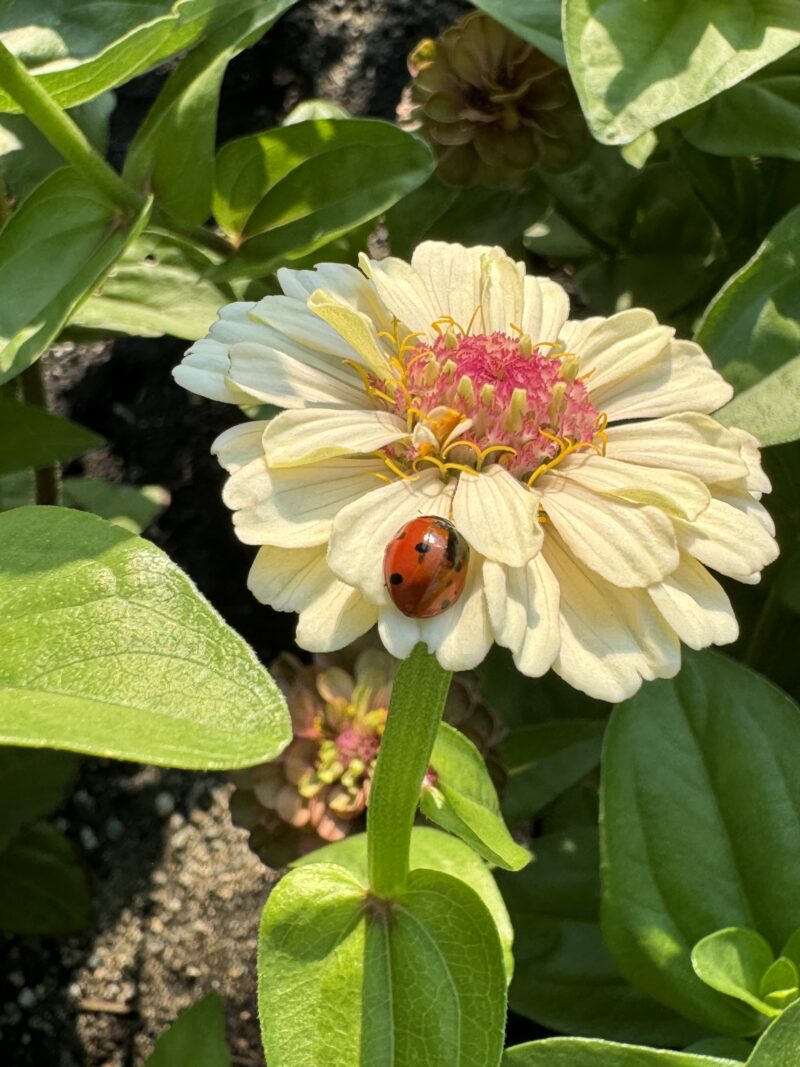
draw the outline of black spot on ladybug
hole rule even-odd
[[[402,574],[396,572],[391,574],[390,579],[390,583],[393,585],[398,585],[403,582],[403,578]]]
[[[442,611],[443,611],[449,608],[452,602],[448,599],[446,599],[442,601],[441,606]]]
[[[445,558],[451,567],[455,564],[459,553],[459,536],[451,527],[448,531],[448,538],[445,550]]]
[[[430,545],[423,540],[415,545],[415,549],[418,553],[423,554],[427,553],[430,549]]]
[[[463,559],[459,559],[455,564],[453,569],[456,573],[460,572],[463,568]]]

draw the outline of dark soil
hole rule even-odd
[[[259,916],[273,876],[249,851],[244,833],[232,828],[227,810],[228,787],[223,778],[86,759],[75,793],[55,819],[73,840],[89,871],[94,895],[94,916],[90,930],[70,939],[15,938],[5,942],[0,977],[0,1062],[6,1067],[133,1067],[143,1062],[160,1032],[190,1003],[214,987],[225,997],[233,1064],[263,1066],[255,1007],[255,945]],[[175,386],[169,374],[187,345],[167,338],[57,347],[45,360],[48,392],[55,409],[103,435],[110,442],[65,472],[99,475],[137,485],[156,483],[171,491],[172,504],[147,533],[196,583],[227,621],[251,643],[264,662],[292,644],[294,619],[259,606],[246,591],[245,578],[254,550],[237,543],[219,494],[224,476],[208,451],[214,436],[242,418],[239,411],[191,396]],[[222,142],[276,124],[298,101],[310,97],[334,98],[355,114],[391,118],[406,76],[405,56],[421,37],[438,32],[468,6],[456,0],[318,0],[297,4],[260,43],[231,64],[223,87],[219,129]],[[121,88],[112,122],[112,160],[119,165],[127,144],[170,69],[170,64]]]

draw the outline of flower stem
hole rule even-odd
[[[43,369],[40,360],[25,369],[20,378],[22,399],[26,404],[39,407],[47,410],[48,406],[45,395]],[[59,503],[59,472],[58,465],[53,463],[35,470],[35,500],[38,505],[55,505]]]
[[[367,832],[369,879],[371,891],[376,896],[389,900],[402,889],[408,876],[411,833],[421,788],[449,689],[451,677],[420,642],[409,658],[400,664],[394,682],[389,710],[369,797]]]
[[[80,171],[115,205],[127,215],[137,215],[144,201],[95,150],[83,132],[55,101],[20,61],[0,41],[0,84],[23,110],[26,116],[58,151],[61,155]]]

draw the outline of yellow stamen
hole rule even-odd
[[[475,394],[473,384],[471,378],[467,375],[463,375],[458,384],[456,391],[457,395],[470,405],[474,405],[475,401]]]
[[[523,388],[518,387],[513,390],[506,418],[506,424],[509,430],[517,432],[522,428],[522,416],[527,406],[527,391]]]

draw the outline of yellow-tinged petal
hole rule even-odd
[[[712,499],[711,504],[695,522],[676,520],[675,525],[680,547],[706,566],[724,575],[747,582],[777,557],[779,548],[773,538],[758,519],[721,500]]]
[[[661,583],[651,586],[648,591],[656,606],[684,643],[697,650],[713,645],[722,645],[735,641],[738,636],[738,625],[728,597],[722,587],[708,572],[703,565],[686,553],[682,553],[679,567]]]
[[[747,465],[741,454],[742,444],[735,434],[704,413],[689,412],[641,422],[609,427],[606,432],[607,440],[606,455],[610,458],[649,467],[659,467],[689,473],[701,479],[707,484],[737,480],[747,475]]]
[[[271,420],[265,431],[263,439],[265,453],[270,467],[286,467],[315,462],[340,456],[370,453],[409,435],[403,420],[387,412],[377,411],[315,408],[311,409],[285,411]]]
[[[489,334],[498,331],[513,335],[512,323],[519,326],[523,316],[523,279],[515,262],[506,256],[495,257],[485,256],[482,263],[481,278],[481,312],[480,319],[482,332]]]
[[[329,293],[323,290],[317,290],[308,298],[308,307],[339,334],[350,346],[355,354],[374,375],[383,381],[392,376],[391,368],[385,351],[380,342],[375,324],[370,317],[347,304],[337,300]]]
[[[437,309],[435,317],[449,315],[463,330],[467,330],[479,309],[481,294],[481,261],[485,254],[504,255],[501,249],[482,246],[467,248],[459,244],[433,241],[426,241],[417,246],[412,256],[411,265],[431,295],[431,305]]]
[[[248,578],[248,588],[258,600],[280,611],[300,611],[316,600],[334,580],[327,566],[324,546],[307,548],[282,548],[265,546],[260,548],[251,567]]]
[[[497,642],[511,650],[517,667],[523,673],[532,677],[540,677],[551,667],[560,645],[559,587],[551,568],[541,554],[522,567],[510,568],[487,560],[483,566],[483,578],[487,606]]]
[[[539,494],[514,478],[501,465],[493,464],[477,475],[462,474],[459,479],[453,502],[453,521],[457,529],[478,552],[488,558],[515,567],[522,566],[540,550],[543,536],[542,528],[538,520]]]
[[[266,420],[254,420],[250,422],[237,425],[225,431],[216,438],[211,447],[211,453],[216,456],[222,467],[232,474],[255,459],[263,459],[264,454],[262,440],[264,430],[267,424]]]

